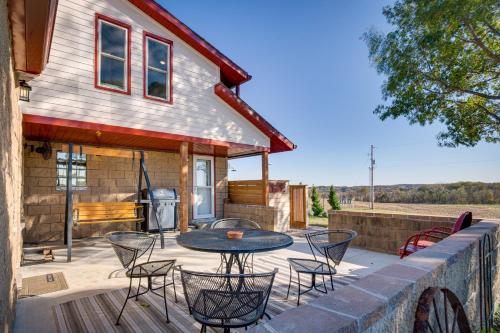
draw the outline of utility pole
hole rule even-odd
[[[374,148],[376,148],[372,145],[370,145],[370,164],[369,168],[370,174],[369,178],[370,182],[370,209],[374,209],[374,197],[375,199],[374,190],[374,168],[375,164],[374,155]]]

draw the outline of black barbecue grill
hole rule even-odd
[[[158,231],[158,226],[154,215],[153,204],[155,207],[158,220],[164,230],[176,230],[177,227],[178,209],[179,198],[176,193],[176,190],[172,188],[151,188],[155,202],[151,202],[147,189],[142,190],[143,203],[145,204],[144,214],[145,219],[142,225],[142,229],[149,232]]]

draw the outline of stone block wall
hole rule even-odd
[[[289,181],[282,181],[270,180],[269,203],[270,206],[277,208],[278,212],[278,216],[275,222],[275,230],[282,232],[288,231],[290,226],[290,208]]]
[[[346,229],[355,230],[358,234],[358,236],[351,245],[369,250],[393,254],[397,254],[399,248],[407,239],[407,238],[421,230],[442,226],[452,227],[458,217],[429,216],[417,215],[387,214],[358,212],[342,211],[329,211],[329,229]],[[473,223],[479,221],[474,218]]]
[[[240,204],[224,203],[224,218],[242,218],[251,220],[257,222],[263,229],[273,231],[277,231],[281,232],[285,230],[279,230],[279,226],[277,223],[279,215],[278,207],[265,206],[259,205],[248,205]]]
[[[61,149],[61,143],[52,143],[53,154],[50,159],[44,160],[41,155],[30,149],[30,144],[37,148],[42,142],[27,141],[28,147],[24,152],[24,201],[26,224],[24,238],[26,242],[38,242],[63,239],[64,227],[64,217],[66,193],[56,188],[56,151]],[[75,191],[74,202],[99,202],[132,201],[136,200],[139,166],[139,159],[91,155],[87,155],[87,186],[85,190]],[[166,152],[155,152],[147,151],[146,156],[146,164],[152,187],[172,187],[179,191],[179,154]],[[227,194],[227,158],[217,157],[215,163],[216,201],[216,216],[222,217],[223,202]],[[74,228],[73,234],[75,238],[97,236],[113,230],[135,230],[135,223],[119,223],[107,224],[100,224],[82,225]],[[190,155],[188,179],[188,189],[192,194],[192,158]],[[189,216],[192,217],[192,196],[189,196]],[[79,146],[75,145],[75,153],[79,152]],[[143,187],[146,185],[143,179]]]
[[[500,221],[483,221],[463,230],[430,247],[420,251],[405,258],[398,263],[387,266],[351,284],[308,303],[284,312],[265,323],[252,328],[248,333],[300,333],[304,332],[329,333],[351,332],[356,333],[401,332],[413,332],[413,328],[418,301],[422,293],[429,287],[446,288],[455,294],[463,306],[472,330],[478,332],[480,328],[479,265],[479,256],[480,244],[485,234],[490,235],[493,244],[492,259],[493,304],[497,305],[500,300],[500,258],[498,254],[500,231]]]
[[[1,43],[0,52],[0,190],[0,332],[11,332],[13,327],[15,302],[16,298],[16,274],[20,263],[22,244],[21,233],[22,187],[22,115],[18,105],[18,98],[17,79],[14,73],[9,22],[7,15],[7,0],[0,0],[0,39]]]

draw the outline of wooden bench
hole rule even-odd
[[[143,218],[138,217],[137,210],[143,206],[134,202],[98,202],[94,203],[88,202],[73,203],[73,219],[76,224],[86,224],[109,223],[141,222],[143,222]]]

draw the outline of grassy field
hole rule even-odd
[[[342,210],[349,211],[371,212],[378,213],[398,214],[421,215],[454,216],[458,216],[463,212],[468,210],[472,212],[474,218],[491,219],[500,219],[500,205],[449,205],[427,204],[411,204],[389,203],[375,203],[373,210],[369,209],[369,203],[365,202],[355,202],[352,207],[343,207]],[[309,224],[315,226],[327,226],[328,222],[328,218],[314,217],[309,217]],[[326,204],[327,208],[329,209],[327,202]]]

